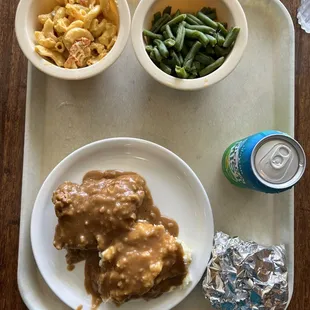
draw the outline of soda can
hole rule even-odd
[[[293,187],[301,178],[305,170],[306,164],[306,158],[304,150],[298,142],[286,134],[279,131],[270,130],[264,131],[235,142],[228,147],[224,153],[222,161],[222,170],[227,179],[233,184],[239,187],[251,189],[267,193],[279,193],[287,190]]]

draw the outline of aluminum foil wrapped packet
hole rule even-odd
[[[218,232],[215,236],[212,254],[203,283],[203,289],[205,293],[205,297],[209,298],[213,307],[217,309],[230,310],[247,310],[251,309],[256,310],[272,310],[285,309],[288,301],[288,276],[285,255],[285,249],[283,245],[266,247],[251,241],[244,241],[237,237],[232,237],[222,232]]]
[[[310,33],[310,0],[302,0],[301,2],[301,6],[299,7],[297,17],[298,21],[301,26],[301,28],[305,30],[308,33]]]

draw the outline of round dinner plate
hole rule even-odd
[[[71,272],[67,271],[65,259],[65,250],[57,251],[53,245],[54,232],[57,220],[51,199],[53,191],[64,181],[72,181],[80,184],[85,173],[91,170],[101,170],[114,169],[137,172],[145,178],[154,200],[156,206],[160,209],[162,214],[175,219],[179,225],[180,232],[179,237],[192,251],[192,262],[189,269],[191,279],[191,283],[183,289],[178,289],[172,292],[164,294],[158,298],[148,301],[141,299],[128,302],[121,306],[122,310],[151,309],[165,310],[173,307],[184,299],[193,289],[201,278],[206,267],[211,253],[214,229],[212,212],[207,194],[196,175],[186,163],[172,152],[156,144],[144,140],[129,138],[113,138],[92,143],[75,151],[58,164],[46,179],[41,188],[36,199],[32,215],[31,226],[31,239],[34,256],[40,271],[48,285],[61,300],[75,310],[80,304],[85,309],[91,309],[91,296],[86,293],[84,286],[84,262],[77,264],[75,269]],[[120,309],[111,303],[102,303],[98,310]]]

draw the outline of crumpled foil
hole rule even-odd
[[[205,297],[209,298],[213,307],[217,309],[234,310],[247,310],[251,309],[256,310],[274,310],[285,309],[288,301],[288,275],[285,257],[285,246],[275,246],[265,247],[251,241],[244,241],[237,237],[232,237],[222,232],[218,232],[215,236],[212,254],[203,283],[203,289],[205,293]]]
[[[297,17],[298,21],[301,26],[301,28],[307,32],[308,33],[310,33],[310,0],[302,0],[301,2],[301,6],[299,7]]]

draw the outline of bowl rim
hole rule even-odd
[[[18,43],[22,51],[28,60],[38,69],[46,74],[60,79],[69,80],[80,80],[89,78],[101,73],[103,71],[110,67],[120,56],[124,50],[130,35],[131,19],[131,15],[127,1],[115,1],[119,12],[120,22],[118,34],[118,37],[111,51],[101,60],[97,63],[87,67],[75,69],[67,69],[59,67],[43,58],[35,52],[34,47],[35,44],[28,32],[27,21],[26,19],[32,4],[35,0],[20,0],[19,4],[18,4],[15,16],[15,31]]]
[[[181,299],[177,299],[170,304],[174,307],[188,296],[197,285],[201,279],[205,271],[212,249],[214,233],[214,217],[210,201],[207,193],[202,183],[196,174],[186,162],[177,155],[168,149],[156,143],[144,139],[128,137],[117,137],[113,138],[109,138],[89,143],[75,150],[59,162],[56,166],[48,175],[44,181],[37,195],[31,215],[30,232],[31,245],[34,257],[39,270],[44,280],[55,294],[66,304],[71,307],[67,300],[57,294],[57,290],[54,290],[55,286],[52,282],[50,278],[46,277],[46,273],[41,271],[45,269],[40,258],[39,252],[36,248],[40,238],[37,229],[38,228],[36,224],[40,217],[40,213],[36,210],[42,208],[40,204],[40,195],[42,191],[46,190],[58,175],[62,168],[70,164],[70,162],[76,158],[81,157],[84,151],[89,151],[93,148],[99,147],[100,145],[104,144],[108,145],[112,143],[127,145],[131,143],[135,145],[145,146],[145,149],[154,148],[161,152],[165,155],[168,156],[179,165],[185,169],[194,183],[195,187],[200,194],[201,199],[205,202],[204,207],[206,213],[209,217],[209,229],[212,234],[210,240],[210,244],[205,244],[206,248],[210,248],[210,253],[206,253],[205,260],[204,266],[199,265],[199,276],[197,275],[196,281],[191,281],[194,285],[183,294]]]
[[[180,90],[197,90],[202,89],[217,83],[228,76],[236,67],[240,61],[247,45],[248,39],[248,26],[246,16],[242,7],[238,0],[220,0],[224,2],[241,29],[238,38],[232,51],[221,67],[207,76],[190,80],[176,78],[165,73],[155,65],[145,51],[145,44],[143,40],[142,33],[144,20],[147,13],[157,0],[140,0],[140,2],[133,17],[131,29],[131,38],[135,53],[138,60],[144,69],[157,81],[169,87]]]

